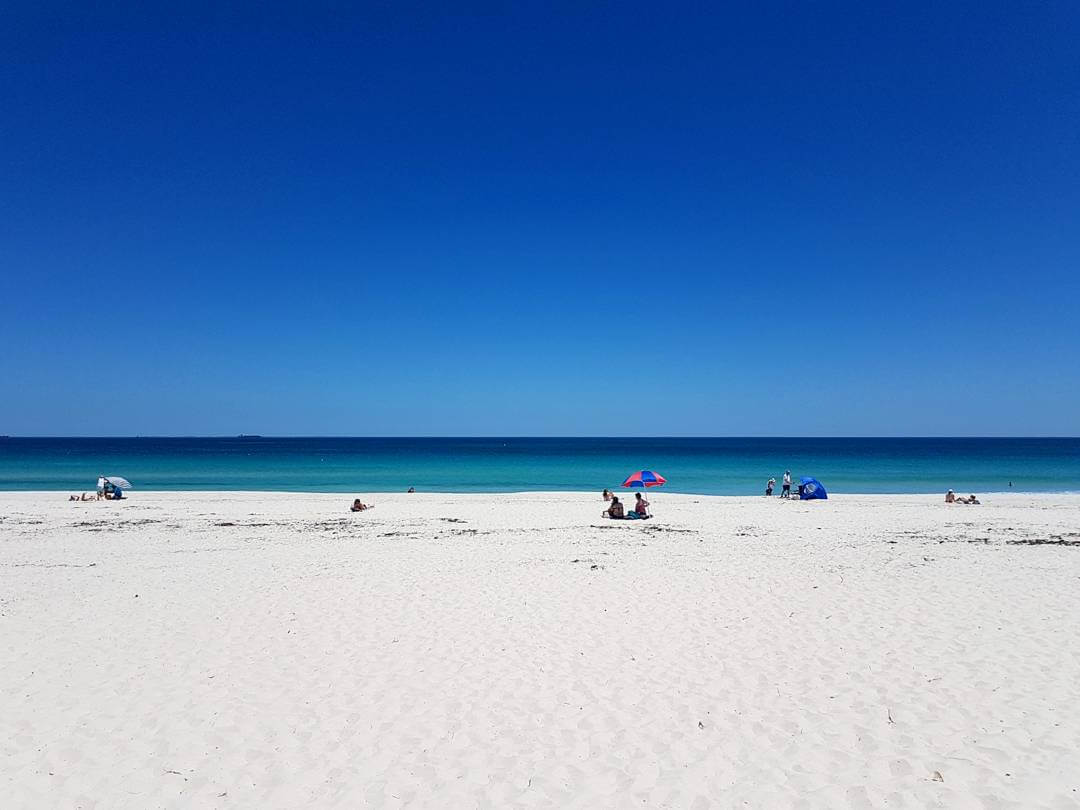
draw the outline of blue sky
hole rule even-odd
[[[43,435],[188,434],[493,435],[1079,435],[1080,416],[1080,5],[1063,3],[781,4],[738,9],[702,4],[553,4],[312,6],[290,12],[262,6],[105,13],[100,6],[12,4],[0,12],[0,366],[0,433]]]

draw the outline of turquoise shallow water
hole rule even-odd
[[[780,479],[783,470],[819,478],[832,492],[892,493],[1009,491],[1057,492],[1080,491],[1080,438],[906,439],[884,438],[690,438],[668,439],[544,438],[0,438],[0,490],[89,490],[100,473],[126,476],[138,490],[274,490],[344,492],[402,491],[412,485],[421,491],[489,492],[540,490],[596,490],[619,485],[628,473],[641,468],[657,470],[669,480],[666,490],[707,494],[759,494],[770,476]]]

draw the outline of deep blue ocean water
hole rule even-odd
[[[780,478],[784,470],[819,478],[831,492],[885,493],[974,492],[1013,491],[1080,491],[1080,438],[657,438],[653,439],[567,438],[0,438],[0,490],[91,490],[99,474],[125,476],[137,490],[257,490],[355,492],[403,491],[413,485],[418,491],[495,492],[541,490],[597,490],[616,487],[631,472],[643,468],[658,471],[668,479],[667,490],[703,494],[760,494],[768,477]]]

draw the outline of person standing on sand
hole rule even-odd
[[[767,496],[772,496],[775,483],[775,478],[770,478],[767,483],[765,494]]]
[[[790,498],[791,492],[791,477],[790,470],[788,470],[783,474],[782,483],[782,490],[781,497],[786,498]]]

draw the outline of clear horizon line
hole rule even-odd
[[[837,434],[791,435],[708,435],[700,434],[657,435],[629,437],[612,435],[570,434],[565,435],[489,434],[438,435],[434,434],[398,435],[385,434],[367,435],[327,434],[236,434],[217,433],[213,434],[158,434],[102,435],[24,434],[0,434],[1,439],[236,439],[240,438],[263,439],[475,439],[600,439],[626,441],[683,439],[762,439],[775,440],[838,439],[1080,439],[1078,435],[1040,434],[881,434],[875,435],[863,434],[841,435]]]

